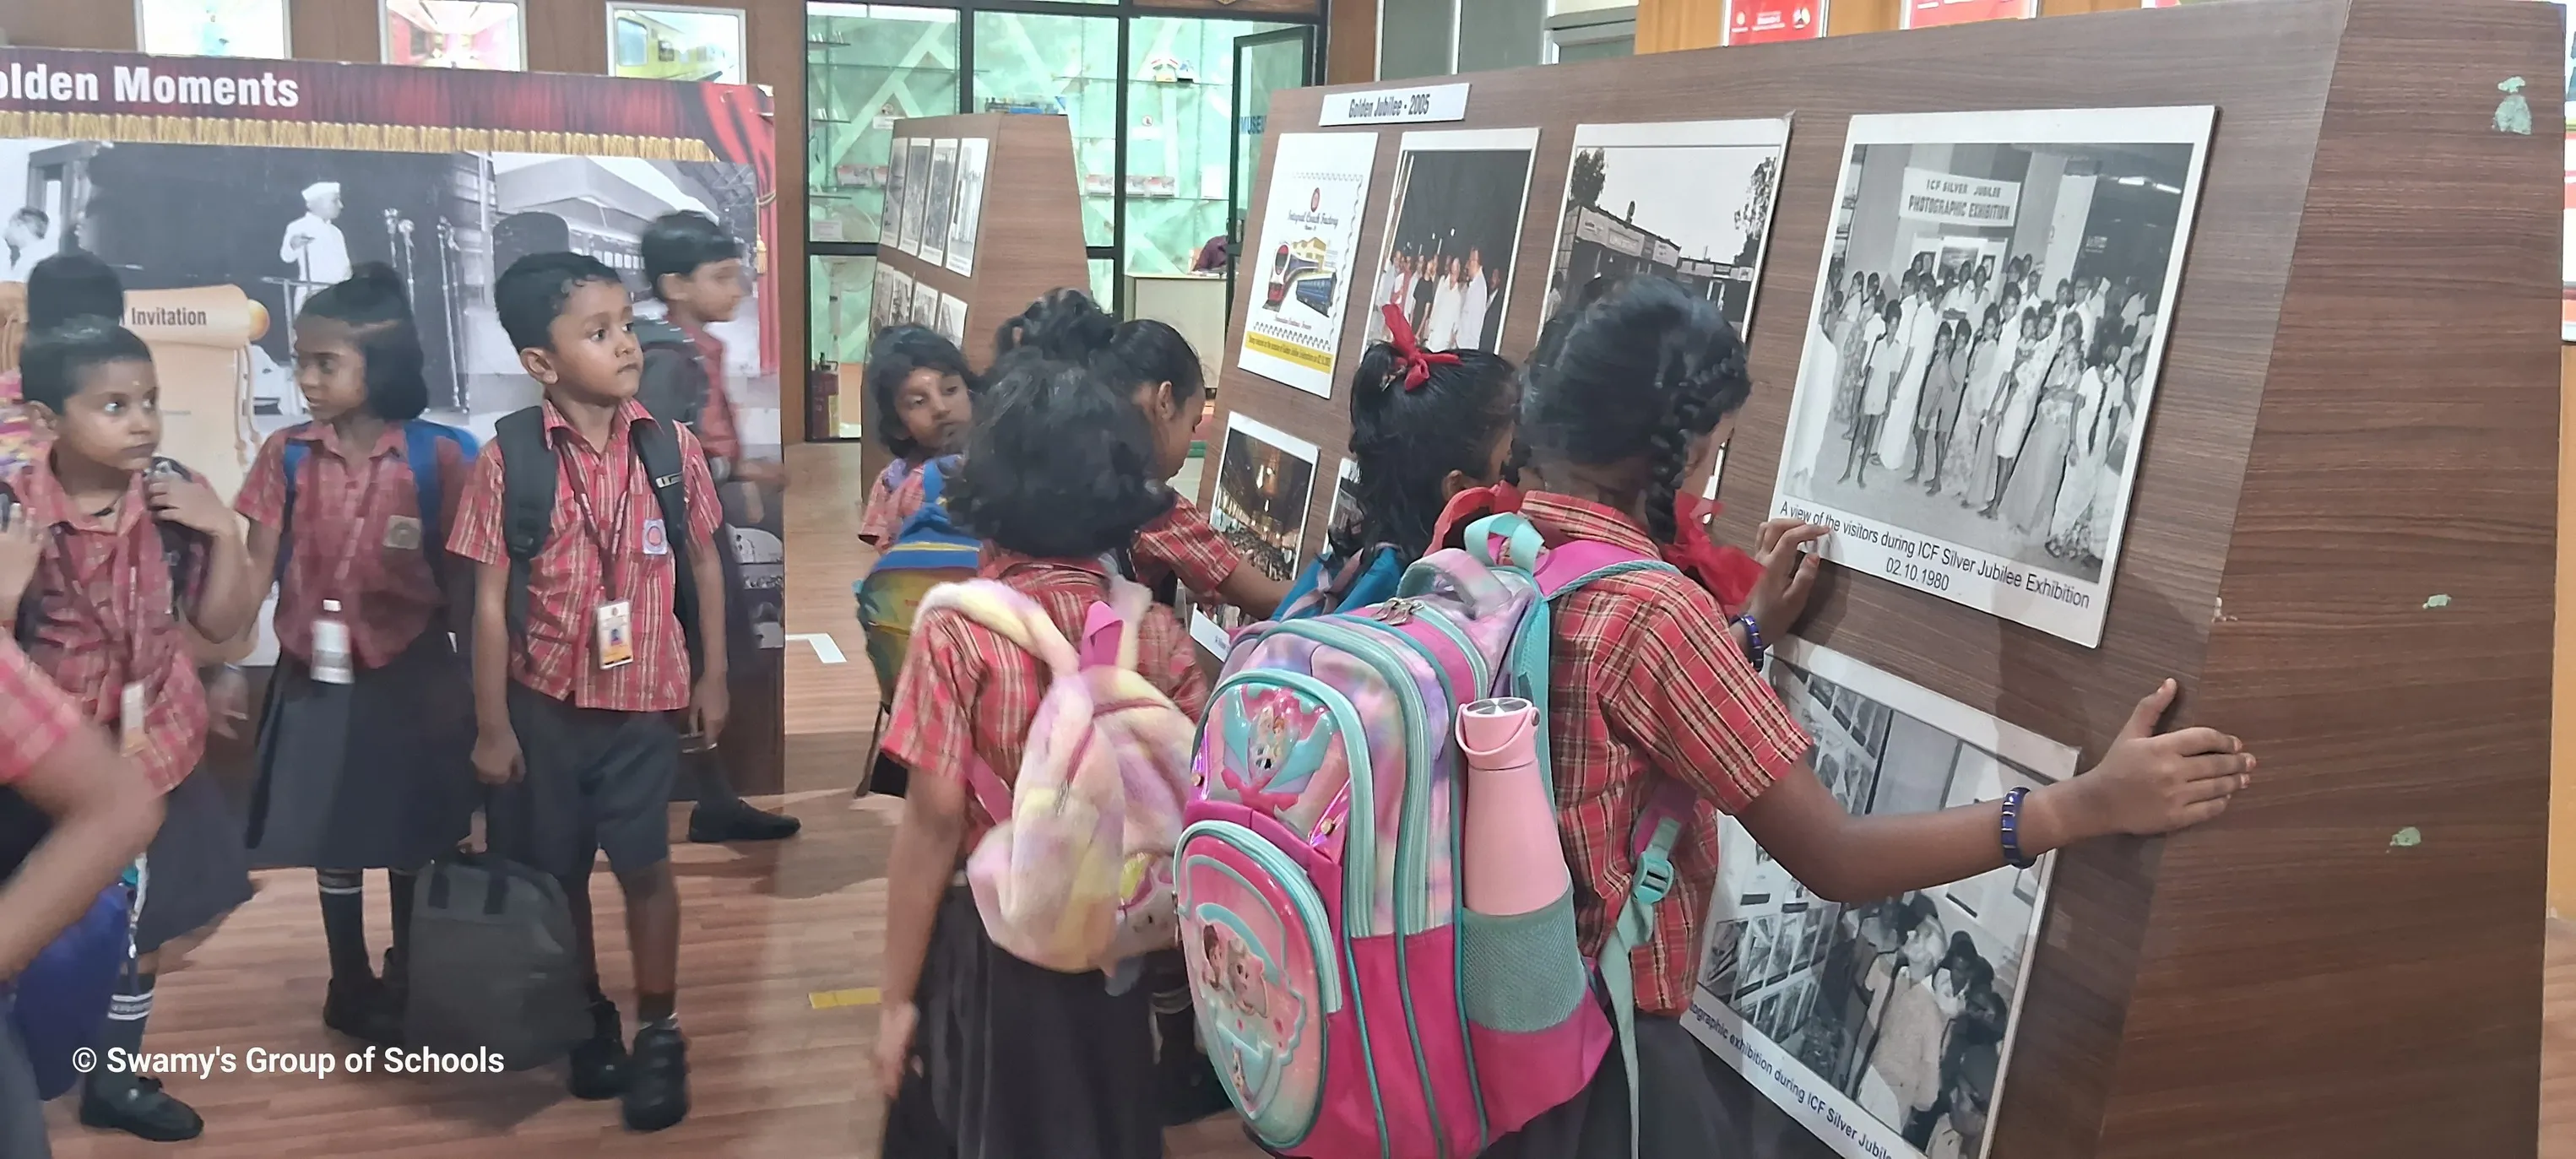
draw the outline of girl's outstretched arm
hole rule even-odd
[[[1800,770],[1782,778],[1736,815],[1750,833],[1802,883],[1826,900],[1852,904],[1964,879],[2004,866],[1998,802],[1986,802],[1926,813],[1854,816],[1846,811],[1803,761]],[[2019,819],[2019,845],[2029,857],[2094,838],[2124,834],[2146,836],[2171,832],[2218,817],[2234,794],[2248,786],[2256,762],[2237,738],[2203,727],[2161,734],[2153,731],[2178,690],[2170,679],[2142,701],[2100,764],[2082,775],[2030,792]]]

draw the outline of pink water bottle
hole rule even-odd
[[[1538,769],[1535,705],[1525,699],[1506,697],[1473,701],[1460,711],[1457,732],[1469,769],[1462,848],[1464,900],[1469,911],[1492,916],[1509,916],[1536,912],[1560,900],[1570,888],[1552,801]]]

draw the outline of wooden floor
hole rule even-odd
[[[678,844],[674,857],[683,892],[682,1019],[691,1039],[696,1110],[680,1128],[645,1138],[623,1132],[613,1104],[580,1104],[563,1095],[558,1070],[495,1078],[287,1077],[240,1074],[170,1079],[170,1090],[197,1105],[209,1122],[203,1139],[170,1147],[88,1132],[72,1122],[67,1099],[53,1108],[58,1159],[143,1159],[158,1156],[306,1159],[358,1155],[403,1159],[734,1157],[825,1159],[875,1156],[880,1100],[862,1067],[873,1033],[885,866],[894,814],[882,806],[850,807],[848,791],[864,771],[877,696],[852,619],[849,584],[866,562],[855,541],[856,449],[819,444],[795,449],[788,535],[788,632],[829,632],[847,662],[826,666],[811,646],[792,641],[787,661],[788,809],[806,821],[805,834],[778,847],[747,852]],[[263,873],[260,894],[160,984],[149,1051],[349,1051],[318,1024],[327,971],[310,873]],[[2576,926],[2554,924],[2550,938],[2541,1159],[2576,1159]],[[1195,1159],[1253,1159],[1234,1122],[1220,1119],[1172,1135],[1172,1155]],[[616,892],[604,874],[596,895],[609,991],[630,993]],[[382,943],[383,901],[380,881],[370,899]]]

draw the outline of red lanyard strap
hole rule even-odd
[[[622,544],[633,488],[634,456],[630,453],[620,457],[625,461],[610,468],[616,480],[618,497],[613,517],[613,528],[604,529],[598,520],[584,481],[585,472],[571,455],[559,456],[565,467],[569,491],[578,510],[586,533],[599,553],[601,581],[606,598],[613,603],[617,597],[617,571],[618,549]],[[619,442],[612,436],[609,447],[615,448]]]

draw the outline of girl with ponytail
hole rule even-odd
[[[1603,965],[1632,972],[1640,1082],[1632,1103],[1644,1155],[1706,1155],[1723,1151],[1727,1119],[1680,1017],[1689,1002],[1718,866],[1715,810],[1727,810],[1815,895],[1852,904],[1968,878],[2097,836],[2162,833],[2215,817],[2249,781],[2254,762],[2237,739],[2208,728],[2154,732],[2177,689],[2169,680],[2145,697],[2095,769],[2022,796],[1917,815],[1850,816],[1811,769],[1812,743],[1754,668],[1766,637],[1794,629],[1815,581],[1817,564],[1806,551],[1827,529],[1784,519],[1764,525],[1756,540],[1761,574],[1734,622],[1706,589],[1672,570],[1637,570],[1593,581],[1554,602],[1548,734],[1561,838],[1575,879],[1578,928],[1586,954],[1599,952],[1612,914],[1604,899],[1625,899],[1638,871],[1630,844],[1641,808],[1655,791],[1676,786],[1697,798],[1672,853],[1672,888],[1629,962]],[[1531,451],[1520,511],[1552,546],[1586,539],[1654,559],[1688,533],[1676,505],[1703,483],[1751,390],[1744,344],[1711,304],[1662,279],[1636,278],[1584,286],[1548,324],[1526,375],[1521,432]],[[1601,1065],[1589,1089],[1488,1149],[1490,1158],[1630,1155],[1626,1067]]]
[[[1356,468],[1356,497],[1342,524],[1331,529],[1327,548],[1290,589],[1281,617],[1329,614],[1338,609],[1369,606],[1393,597],[1404,569],[1434,547],[1445,507],[1464,494],[1478,493],[1490,498],[1485,507],[1507,509],[1516,501],[1488,490],[1508,486],[1518,406],[1516,369],[1508,360],[1481,350],[1423,351],[1399,307],[1381,307],[1390,337],[1367,348],[1352,376],[1350,454]]]

